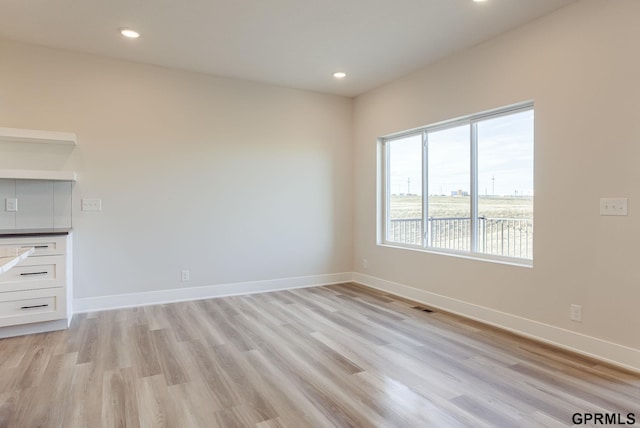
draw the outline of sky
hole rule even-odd
[[[534,134],[533,109],[509,115],[478,121],[478,195],[533,195],[533,162]],[[429,195],[448,195],[459,190],[470,192],[470,125],[466,124],[451,128],[430,132],[428,138]],[[421,171],[422,167],[421,134],[393,140],[390,146],[391,193],[398,194],[403,193],[422,194]]]

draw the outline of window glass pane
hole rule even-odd
[[[410,134],[385,138],[385,151],[384,222],[387,242],[447,250],[479,253],[510,258],[533,259],[534,157],[534,114],[533,103],[516,109],[512,107],[453,120],[445,125],[441,124],[412,130]],[[423,148],[422,135],[427,135],[427,146]],[[477,213],[477,218],[471,218],[471,212]]]
[[[534,155],[534,110],[529,110],[478,122],[477,126],[478,134],[478,252],[504,256],[532,259],[533,233],[533,209],[534,183],[533,179]]]
[[[470,126],[469,124],[428,133],[428,245],[432,247],[469,251],[471,243],[470,214]]]
[[[389,163],[388,190],[389,212],[387,227],[387,241],[417,245],[422,245],[422,138],[421,133],[389,141],[388,145]]]

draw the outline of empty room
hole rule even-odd
[[[0,3],[0,427],[547,427],[640,425],[640,270],[635,268],[640,222],[640,0],[359,0],[131,1],[11,0]]]

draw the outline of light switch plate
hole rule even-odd
[[[627,208],[628,198],[600,198],[600,215],[605,216],[627,216],[628,214]]]
[[[18,202],[17,198],[6,198],[5,203],[6,204],[5,208],[7,212],[17,212],[18,210]]]
[[[101,205],[101,199],[82,199],[81,207],[82,211],[100,211],[102,210]]]

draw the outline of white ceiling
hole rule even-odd
[[[0,38],[8,39],[129,60],[347,96],[355,96],[467,47],[472,46],[575,1],[571,0],[488,0],[482,4],[469,0],[3,0],[0,4]],[[137,40],[125,40],[117,31],[122,27],[132,27],[143,35]],[[337,81],[330,75],[338,69],[349,74],[343,81]]]

